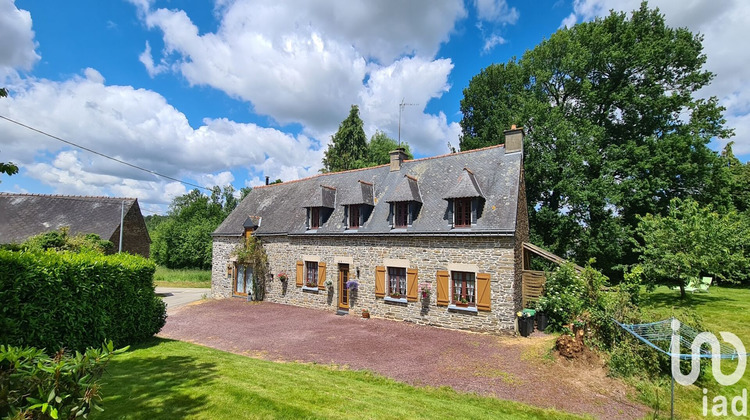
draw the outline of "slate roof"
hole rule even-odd
[[[472,171],[465,167],[461,176],[458,181],[443,198],[445,199],[464,198],[484,197],[481,191],[481,189]]]
[[[373,184],[360,180],[358,182],[359,188],[355,187],[343,192],[338,205],[346,205],[365,204],[374,206],[374,201]]]
[[[396,186],[386,200],[387,203],[412,201],[422,203],[422,201],[417,179],[412,176],[406,174],[400,182]]]
[[[322,184],[311,189],[307,199],[302,203],[301,207],[319,207],[334,208],[335,206],[336,188]]]
[[[121,215],[121,203],[125,200],[125,214],[136,203],[138,199],[128,198],[96,197],[49,195],[5,193],[0,193],[0,243],[20,243],[32,236],[51,231],[55,231],[64,226],[69,226],[71,235],[93,233],[99,235],[102,239],[109,240],[120,225]]]
[[[322,174],[299,180],[265,186],[255,187],[215,231],[213,236],[239,236],[244,232],[243,224],[249,216],[262,217],[262,222],[256,232],[257,236],[276,235],[400,235],[489,234],[512,235],[515,230],[522,155],[521,151],[507,154],[503,145],[481,149],[403,162],[400,170],[391,172],[389,165],[335,173]],[[476,225],[470,228],[452,229],[449,208],[450,202],[443,199],[465,182],[461,180],[465,167],[473,173],[477,186],[481,186],[483,209]],[[333,212],[326,223],[312,233],[305,228],[306,212],[304,208],[313,194],[321,194],[321,185],[336,188],[336,200]],[[417,192],[422,204],[418,215],[409,228],[392,230],[389,224],[389,202],[401,197],[401,192],[415,198],[413,185],[417,186]],[[367,221],[356,230],[346,230],[344,204],[354,204],[349,197],[360,195],[363,182],[372,184],[374,209]]]

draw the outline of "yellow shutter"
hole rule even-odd
[[[377,266],[375,272],[375,297],[385,297],[385,266]]]
[[[298,287],[302,287],[303,285],[304,264],[303,261],[297,261],[296,266],[296,286]]]
[[[418,274],[417,269],[408,268],[407,271],[407,301],[411,301],[413,302],[418,300]]]
[[[450,301],[449,275],[449,271],[437,271],[437,302],[436,302],[438,306],[448,306]]]
[[[326,289],[325,285],[326,277],[326,263],[324,262],[319,262],[318,267],[318,289],[320,290],[324,290]]]
[[[490,299],[491,295],[490,288],[490,275],[487,273],[480,273],[476,275],[476,282],[477,296],[476,305],[478,310],[489,311],[491,310]]]

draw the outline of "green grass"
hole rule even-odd
[[[579,417],[552,410],[545,410],[518,403],[468,394],[460,394],[448,388],[413,387],[364,371],[355,371],[322,365],[272,362],[250,358],[178,341],[155,339],[146,345],[137,347],[113,360],[104,379],[104,411],[94,419],[203,419],[310,418],[442,419],[450,418],[533,419],[571,419]]]
[[[154,283],[156,286],[169,287],[182,287],[211,288],[211,270],[179,269],[171,269],[161,266],[157,266],[154,276]]]
[[[674,309],[690,308],[701,316],[704,327],[715,334],[721,339],[718,333],[724,331],[733,333],[741,339],[747,350],[750,350],[750,292],[749,288],[711,286],[708,293],[688,294],[684,300],[679,298],[679,291],[674,291],[666,287],[659,287],[652,293],[645,295],[642,308],[654,311],[664,319],[671,317]],[[731,401],[734,396],[741,395],[743,389],[750,389],[750,363],[741,381],[730,387],[724,387],[717,384],[710,370],[710,361],[706,379],[701,383],[687,387],[675,384],[675,410],[684,418],[703,418],[703,388],[708,388],[708,416],[712,415],[713,398],[718,395],[726,396],[729,402],[728,412],[731,418]],[[669,380],[665,380],[659,389],[659,409],[663,415],[669,416]],[[637,384],[643,394],[650,396],[655,395],[657,387],[644,381]],[[732,374],[738,363],[727,360],[722,360],[721,368],[724,374]]]

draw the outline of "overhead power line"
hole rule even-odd
[[[187,185],[208,191],[212,191],[211,189],[175,178],[161,173],[132,164],[108,155],[99,152],[64,139],[27,125],[7,117],[0,115],[0,118],[30,130],[86,151],[136,169],[161,177]]]

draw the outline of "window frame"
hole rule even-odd
[[[319,262],[315,261],[304,261],[305,266],[303,288],[313,288],[318,289]],[[310,279],[312,274],[312,280]]]
[[[386,296],[391,299],[403,300],[406,301],[407,295],[407,267],[386,266]],[[399,289],[394,292],[394,281],[396,282],[395,285]],[[398,292],[398,297],[394,296]]]
[[[393,227],[397,229],[403,229],[409,227],[409,222],[410,202],[393,202]],[[400,224],[401,221],[399,216],[403,216],[402,217],[404,223]]]
[[[321,207],[310,207],[308,225],[308,229],[313,230],[319,229],[321,224],[320,222],[321,216],[320,218],[321,211]]]
[[[347,211],[348,221],[347,226],[348,224],[348,229],[358,229],[360,226],[360,217],[362,209],[360,205],[349,205]]]
[[[459,271],[455,270],[450,272],[450,304],[454,306],[462,305],[459,300],[464,297],[467,301],[467,307],[474,308],[476,307],[477,294],[476,283],[476,273],[469,271]],[[457,281],[461,282],[460,290],[456,283]]]
[[[455,198],[453,201],[453,225],[457,228],[466,228],[472,226],[472,214],[474,206],[473,204],[474,198],[466,197],[464,198]]]

